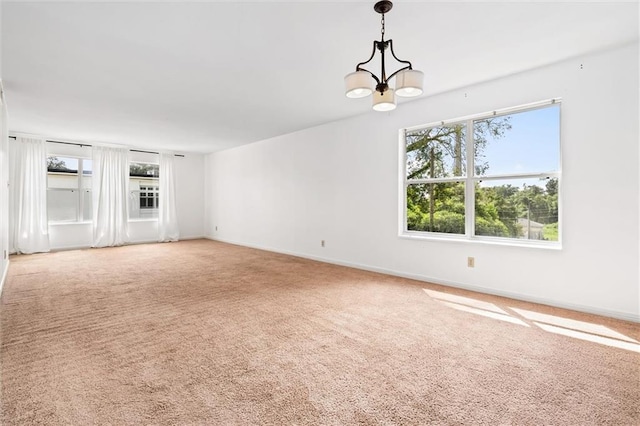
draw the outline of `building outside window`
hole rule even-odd
[[[560,104],[551,101],[544,104],[457,120],[403,130],[402,144],[404,148],[403,165],[403,234],[416,236],[473,239],[516,240],[521,241],[528,240],[560,242],[559,226],[560,158]]]
[[[158,209],[158,187],[154,186],[140,185],[140,209]]]
[[[150,163],[130,162],[130,168],[129,189],[130,193],[129,208],[129,219],[150,219],[158,217],[159,189],[158,183],[159,175],[159,165]]]

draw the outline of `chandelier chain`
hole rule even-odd
[[[382,15],[381,22],[381,32],[382,40],[384,40],[385,30],[385,15],[384,13],[380,15]]]

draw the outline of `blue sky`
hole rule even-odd
[[[484,149],[481,163],[487,161],[489,166],[484,175],[498,175],[554,172],[559,170],[560,160],[560,105],[552,105],[547,107],[506,115],[512,128],[505,131],[502,137],[494,138],[487,134],[487,143]],[[491,186],[509,184],[518,186],[534,184],[540,179],[530,180],[519,179],[507,181],[497,181],[485,180],[482,186]],[[446,169],[438,173],[444,176],[452,176],[454,161],[451,153],[444,152],[443,159]],[[409,162],[415,159],[415,153],[407,153]],[[425,172],[421,177],[427,178],[429,173]]]
[[[559,135],[560,105],[554,105],[549,107],[509,115],[512,128],[506,132],[502,138],[495,139],[489,138],[485,152],[485,158],[489,160],[489,168],[486,173],[487,175],[496,174],[559,171],[559,143],[560,133]]]

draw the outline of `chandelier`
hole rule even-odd
[[[396,108],[396,95],[403,97],[415,97],[423,93],[423,72],[412,69],[412,64],[408,61],[399,59],[394,53],[392,40],[385,41],[385,13],[389,12],[393,6],[392,1],[378,1],[374,6],[374,10],[382,15],[381,22],[381,41],[373,41],[373,50],[370,57],[367,61],[359,63],[356,67],[356,71],[345,76],[346,96],[350,98],[360,98],[365,97],[373,93],[373,109],[377,111],[389,111]],[[404,66],[387,76],[385,65],[385,52],[388,48],[394,59]],[[372,72],[362,67],[373,60],[377,49],[380,53],[381,73],[379,78]],[[389,86],[389,80],[395,77],[395,89]],[[376,84],[375,90],[371,88],[374,80]]]

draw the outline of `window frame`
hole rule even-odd
[[[131,160],[130,158],[129,163],[129,169],[130,171],[132,164],[147,165],[157,166],[158,170],[158,176],[150,175],[143,176],[133,175],[129,171],[128,180],[128,191],[130,195],[137,193],[136,199],[137,203],[136,208],[130,205],[127,213],[128,217],[128,221],[132,222],[149,221],[158,221],[159,209],[159,191],[160,187],[159,183],[160,177],[159,162]],[[155,196],[151,197],[145,196],[144,199],[153,200],[155,207],[142,207],[142,192],[147,193],[151,193]],[[131,217],[132,210],[137,210],[140,212],[147,212],[152,214],[148,217]],[[138,180],[138,190],[131,190],[131,182],[133,179]],[[153,188],[153,191],[149,191],[141,188]]]
[[[85,177],[84,161],[92,161],[92,157],[83,157],[75,155],[47,153],[47,162],[51,157],[61,158],[77,159],[78,165],[76,173],[62,172],[56,172],[50,171],[47,165],[47,193],[50,191],[58,192],[69,191],[77,193],[75,207],[76,212],[75,216],[75,220],[52,220],[47,217],[48,224],[56,225],[63,224],[71,224],[92,223],[93,219],[93,210],[90,218],[84,218],[85,207],[84,192],[92,193],[92,189],[90,186],[88,189],[83,186],[83,180]],[[76,179],[76,188],[49,188],[49,174],[60,175],[75,175]],[[93,178],[93,166],[92,168],[90,177]]]
[[[475,121],[531,111],[541,109],[555,105],[561,105],[561,98],[553,98],[548,100],[441,121],[399,129],[399,205],[398,236],[402,238],[431,240],[471,242],[514,246],[537,247],[560,249],[562,245],[562,140],[561,132],[562,128],[562,109],[559,110],[558,147],[558,166],[556,171],[490,174],[485,176],[475,176],[475,146],[473,126]],[[524,179],[544,179],[557,178],[558,208],[558,240],[554,241],[479,235],[475,235],[475,221],[476,183],[493,180]],[[437,127],[449,126],[463,123],[467,129],[465,138],[466,168],[466,173],[460,176],[412,179],[407,179],[407,167],[406,136],[407,132]],[[440,183],[445,182],[461,182],[465,184],[465,234],[454,234],[438,232],[409,230],[407,216],[407,189],[409,185],[419,184]]]

